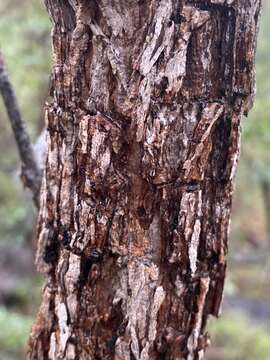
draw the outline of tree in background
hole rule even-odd
[[[209,315],[218,316],[222,296],[226,265],[227,237],[234,175],[238,159],[241,115],[249,111],[253,99],[254,77],[254,56],[260,1],[188,1],[114,1],[56,1],[47,0],[46,4],[53,22],[52,34],[54,57],[51,96],[46,106],[47,138],[47,160],[42,190],[38,231],[39,243],[37,262],[39,270],[46,274],[42,305],[31,335],[28,359],[111,359],[195,359],[202,358],[208,342],[206,326]]]
[[[9,76],[15,89],[22,117],[27,124],[31,138],[33,142],[43,127],[44,122],[43,107],[44,98],[47,97],[50,63],[50,46],[49,35],[50,31],[48,18],[41,3],[32,1],[2,0],[0,4],[0,49],[3,53],[9,70]],[[1,249],[11,244],[20,245],[24,243],[26,239],[30,240],[33,227],[33,214],[32,205],[17,179],[18,171],[18,163],[15,143],[4,108],[1,100],[0,107],[0,152],[4,155],[0,157],[0,243]]]
[[[34,271],[34,254],[35,244],[33,232],[36,213],[28,193],[24,190],[18,177],[20,167],[18,163],[16,144],[10,128],[6,109],[2,101],[3,89],[7,89],[7,71],[2,72],[3,68],[1,61],[0,110],[0,248],[0,272],[1,276],[0,291],[0,356],[1,360],[11,360],[25,358],[25,347],[30,330],[30,325],[33,321],[32,317],[37,308],[37,304],[40,300],[40,288],[41,278]],[[29,130],[30,137],[34,142],[44,123],[43,106],[44,100],[48,93],[48,86],[50,63],[50,23],[44,6],[41,2],[25,0],[1,0],[0,5],[0,52],[3,52],[9,72],[9,77],[17,95],[20,110]]]

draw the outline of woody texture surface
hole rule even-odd
[[[225,276],[228,232],[234,177],[239,154],[241,116],[251,109],[254,93],[254,60],[261,0],[98,0],[45,0],[52,23],[53,64],[50,96],[46,104],[47,156],[41,194],[38,234],[37,267],[45,276],[42,303],[29,340],[28,359],[76,359],[87,360],[112,359],[116,360],[203,359],[208,342],[207,321],[211,315],[219,316]]]

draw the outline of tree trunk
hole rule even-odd
[[[39,236],[37,263],[39,270],[47,275],[42,304],[30,338],[29,359],[113,359],[117,360],[142,359],[202,359],[208,340],[206,326],[209,315],[219,316],[226,267],[227,235],[230,217],[233,182],[239,151],[240,117],[251,108],[254,85],[254,57],[260,0],[207,0],[203,1],[159,0],[99,0],[47,0],[46,4],[53,23],[53,66],[51,96],[46,106],[47,136],[47,160],[42,190],[38,232]]]

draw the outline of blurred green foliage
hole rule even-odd
[[[42,105],[47,93],[50,69],[50,23],[42,1],[16,0],[5,0],[0,2],[0,47],[5,57],[11,80],[16,92],[22,114],[28,126],[33,141],[43,126],[43,118]],[[16,147],[5,110],[0,99],[0,225],[0,241],[11,241],[22,242],[29,232],[32,226],[33,210],[29,195],[23,189],[19,178],[20,166]]]
[[[269,360],[270,356],[270,334],[269,329],[250,321],[243,315],[239,313],[229,312],[218,320],[214,319],[210,322],[209,331],[212,336],[212,343],[216,349],[217,353],[219,348],[224,360]]]
[[[50,42],[50,24],[47,13],[41,0],[0,0],[0,47],[5,57],[11,81],[15,89],[22,115],[26,122],[33,142],[43,127],[43,103],[47,95],[50,70],[51,47]],[[17,149],[5,110],[0,99],[0,227],[0,246],[7,244],[11,247],[17,247],[27,240],[30,244],[33,231],[33,220],[35,211],[29,194],[23,188],[19,177],[20,171],[20,164]],[[29,277],[29,280],[24,280],[18,284],[12,295],[14,305],[8,308],[0,307],[0,360],[14,360],[23,359],[29,333],[40,296],[41,280],[39,276]]]
[[[257,92],[254,105],[247,119],[245,117],[242,122],[242,141],[241,156],[237,176],[237,182],[236,193],[234,199],[234,207],[231,238],[234,240],[231,243],[233,249],[240,250],[246,241],[251,241],[252,245],[270,247],[270,237],[267,219],[270,215],[267,209],[266,197],[263,191],[262,183],[265,181],[270,184],[270,120],[269,116],[270,110],[270,77],[269,73],[270,55],[270,1],[264,0],[260,29],[257,46],[256,66]]]
[[[10,76],[16,90],[17,95],[22,113],[29,126],[32,135],[37,135],[40,118],[42,117],[41,106],[41,99],[46,96],[49,75],[50,61],[50,40],[49,36],[50,26],[47,14],[41,1],[2,1],[0,7],[0,14],[1,18],[0,25],[0,44],[8,65]],[[9,132],[9,123],[1,121],[1,127],[5,127]],[[1,118],[3,115],[1,110]]]
[[[250,177],[257,181],[264,177],[270,182],[270,152],[267,150],[270,144],[270,125],[269,121],[270,105],[270,78],[269,74],[270,48],[270,5],[269,1],[264,1],[263,13],[260,30],[257,50],[256,65],[257,89],[256,101],[247,121],[245,121],[243,129],[244,130],[243,135],[242,156],[245,160],[242,165],[246,165],[246,172],[248,172]]]
[[[4,307],[0,307],[0,360],[16,360],[23,357],[21,356],[25,350],[25,345],[27,342],[27,338],[30,331],[33,320],[32,318],[13,312],[7,311]]]

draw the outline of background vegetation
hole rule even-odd
[[[212,347],[207,356],[207,360],[270,360],[270,251],[270,150],[270,124],[269,120],[270,106],[270,77],[268,69],[270,64],[270,3],[265,2],[258,45],[257,64],[257,96],[254,108],[249,117],[243,121],[242,154],[238,174],[231,229],[229,266],[223,315],[219,321],[210,321],[210,331],[212,335]],[[42,280],[34,271],[33,260],[35,241],[33,230],[35,219],[35,213],[29,196],[22,188],[19,177],[19,162],[16,148],[2,102],[0,101],[0,270],[1,277],[0,288],[0,360],[16,360],[24,358],[25,348],[29,331],[39,303]],[[42,3],[36,0],[0,0],[0,46],[5,56],[23,115],[28,125],[34,142],[43,127],[43,104],[47,94],[50,69],[50,24]]]

